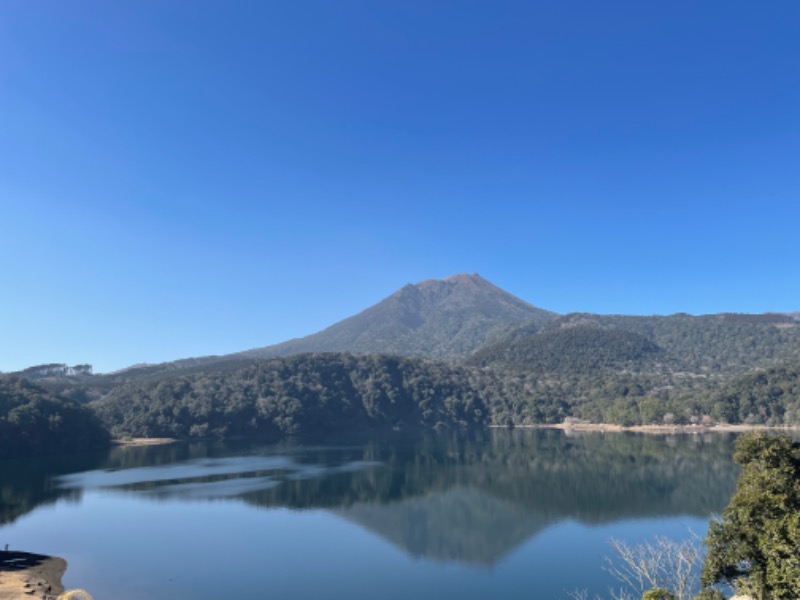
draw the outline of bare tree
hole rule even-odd
[[[658,588],[668,590],[678,600],[690,600],[700,591],[700,576],[703,560],[702,544],[696,535],[685,540],[677,541],[662,537],[656,537],[651,541],[631,546],[620,540],[612,538],[610,543],[613,553],[606,557],[606,569],[623,587],[617,590],[609,590],[610,597],[614,600],[638,600],[648,591]],[[587,590],[576,590],[567,594],[574,600],[590,600]],[[599,596],[595,596],[593,600],[601,600]]]
[[[680,541],[662,537],[655,537],[653,541],[630,546],[619,539],[611,539],[610,544],[614,553],[614,557],[606,557],[607,563],[606,570],[633,592],[640,595],[653,588],[664,588],[669,590],[677,600],[690,600],[700,590],[700,575],[703,559],[703,553],[700,541],[695,537]]]

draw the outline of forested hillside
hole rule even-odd
[[[800,329],[796,320],[786,315],[723,315],[645,317],[574,314],[561,317],[541,327],[521,327],[509,333],[505,340],[477,351],[464,363],[491,371],[504,380],[515,381],[523,393],[503,398],[502,406],[495,406],[492,414],[496,422],[551,421],[568,415],[589,421],[623,424],[706,422],[714,421],[780,424],[800,423],[795,406],[798,393],[784,378],[780,394],[775,385],[761,385],[765,377],[771,381],[782,374],[788,377],[800,362]]]
[[[275,435],[346,430],[506,426],[558,423],[569,417],[624,425],[709,423],[715,421],[778,424],[800,424],[800,390],[797,383],[798,369],[782,368],[737,379],[719,389],[704,379],[670,379],[672,385],[663,386],[664,377],[650,378],[640,374],[612,373],[578,374],[567,377],[504,373],[473,367],[459,367],[416,359],[380,355],[364,356],[328,352],[262,361],[239,369],[189,374],[118,386],[100,400],[90,404],[114,435],[189,437]]]
[[[514,426],[561,422],[567,418],[626,425],[728,422],[778,425],[800,423],[797,375],[800,362],[800,322],[795,314],[740,314],[648,316],[602,315],[578,313],[561,316],[535,307],[503,291],[477,275],[460,275],[405,286],[379,303],[312,336],[233,355],[192,358],[154,365],[142,365],[103,375],[93,375],[90,365],[43,364],[17,374],[36,378],[37,394],[49,393],[47,402],[63,401],[64,410],[77,410],[78,403],[91,408],[114,435],[185,437],[279,435],[339,429],[397,429],[478,426]],[[46,402],[32,412],[45,414]],[[13,417],[16,424],[24,412],[20,408]]]
[[[396,429],[487,425],[489,417],[487,395],[493,388],[485,382],[494,380],[493,375],[421,360],[380,355],[358,356],[331,353],[303,355],[260,362],[238,370],[190,374],[141,383],[131,383],[116,388],[92,406],[115,435],[192,437],[286,434],[345,429]]]
[[[510,370],[535,373],[550,372],[585,374],[602,370],[637,370],[653,366],[660,360],[668,359],[666,353],[655,343],[643,335],[622,329],[601,327],[591,324],[579,324],[567,327],[548,327],[540,332],[509,342],[490,346],[475,353],[465,362],[470,365],[483,367],[497,365]]]
[[[625,368],[630,371],[648,372],[665,365],[671,372],[730,376],[745,373],[755,368],[773,366],[788,362],[800,362],[800,324],[790,316],[777,314],[749,315],[728,314],[693,316],[680,314],[668,316],[609,316],[577,313],[557,318],[541,328],[522,327],[509,333],[505,340],[477,351],[467,363],[524,371],[544,370],[571,373],[588,370]]]
[[[771,425],[800,424],[800,364],[779,367],[757,372],[735,380],[725,386],[711,398],[711,415],[716,419],[729,422],[756,423],[765,423]]]
[[[108,433],[92,411],[73,402],[54,397],[44,390],[23,379],[17,378],[0,378],[0,458],[12,456],[27,456],[68,451],[72,452],[109,445]]]

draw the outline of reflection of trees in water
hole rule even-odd
[[[79,501],[84,493],[81,487],[63,487],[59,482],[59,476],[99,469],[117,470],[145,466],[165,465],[198,457],[206,457],[215,450],[213,445],[177,445],[150,447],[122,447],[92,453],[42,457],[26,459],[8,459],[0,461],[1,476],[0,483],[0,525],[8,524],[41,505],[53,504],[60,499]]]
[[[413,554],[488,564],[550,523],[569,517],[593,524],[631,517],[650,517],[686,514],[704,517],[723,508],[734,490],[738,469],[731,461],[732,437],[723,435],[666,437],[629,434],[586,433],[572,437],[554,430],[430,432],[418,435],[402,434],[379,438],[305,440],[291,439],[267,446],[256,442],[199,443],[113,449],[106,454],[50,460],[5,461],[0,492],[0,523],[6,523],[42,504],[64,497],[81,498],[81,489],[60,489],[57,475],[97,469],[113,471],[188,463],[199,464],[236,456],[289,457],[291,467],[245,472],[201,473],[183,481],[146,481],[117,489],[168,496],[174,484],[214,482],[216,491],[231,479],[231,494],[254,506],[302,509],[326,508],[381,535]],[[234,480],[260,476],[278,483],[272,487],[240,493],[233,490]]]
[[[53,503],[62,498],[79,501],[83,492],[79,489],[66,490],[58,487],[55,478],[62,474],[96,468],[102,461],[105,454],[101,454],[29,459],[24,460],[16,459],[3,460],[0,467],[2,474],[0,481],[0,525],[8,524],[39,506]]]
[[[687,514],[703,517],[722,509],[733,491],[738,471],[730,459],[732,449],[730,436],[686,437],[661,437],[627,434],[585,434],[571,438],[558,431],[495,431],[468,434],[426,435],[416,438],[397,438],[391,443],[367,443],[359,453],[340,456],[338,460],[359,458],[383,463],[385,467],[301,482],[286,482],[276,488],[246,495],[247,501],[264,506],[333,507],[338,515],[367,528],[415,556],[492,565],[513,548],[560,519],[571,518],[593,523],[636,517],[651,517]]]
[[[294,508],[346,507],[356,503],[390,503],[458,487],[475,488],[527,511],[533,510],[557,517],[573,517],[589,522],[601,522],[623,517],[686,514],[705,516],[724,507],[733,490],[738,472],[731,460],[731,436],[679,437],[589,433],[574,437],[550,430],[518,431],[499,431],[447,434],[426,434],[418,437],[398,436],[388,441],[371,441],[361,446],[322,448],[304,457],[322,464],[334,465],[349,461],[375,461],[384,467],[301,481],[286,481],[272,489],[247,495],[247,501],[264,506],[286,506]]]

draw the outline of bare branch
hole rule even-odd
[[[618,592],[612,592],[612,597],[617,600],[633,595],[639,597],[648,590],[655,588],[665,588],[670,590],[678,600],[690,600],[700,588],[700,573],[703,557],[702,547],[697,535],[682,541],[676,541],[662,537],[655,537],[652,541],[632,546],[618,539],[609,540],[614,555],[606,558],[606,570],[625,587]]]

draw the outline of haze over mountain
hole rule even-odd
[[[467,356],[480,347],[500,340],[514,326],[529,322],[534,328],[558,317],[555,313],[534,307],[492,284],[477,274],[458,274],[439,280],[428,280],[415,284],[408,284],[379,303],[316,334],[274,345],[242,352],[237,356],[251,358],[269,358],[306,352],[337,351],[407,355],[438,359],[452,359]]]

